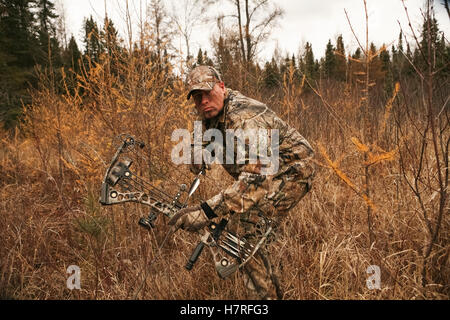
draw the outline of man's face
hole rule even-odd
[[[192,96],[194,100],[197,111],[206,119],[210,119],[216,117],[220,113],[223,108],[225,95],[226,90],[223,82],[218,82],[220,83],[216,83],[212,90],[208,91],[204,90],[197,90],[192,93]]]

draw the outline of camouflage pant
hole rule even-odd
[[[274,300],[283,298],[283,293],[280,285],[278,276],[274,270],[272,265],[265,250],[259,250],[257,253],[255,258],[251,260],[244,266],[242,271],[245,285],[249,291],[250,295],[249,299],[264,299],[262,300],[270,299]]]
[[[255,243],[261,234],[261,230],[256,227],[258,223],[262,219],[261,216],[271,220],[275,229],[274,233],[258,251],[256,255],[251,259],[247,263],[241,270],[243,273],[244,283],[248,289],[252,299],[282,299],[283,295],[279,281],[273,266],[270,260],[270,245],[276,231],[276,227],[287,214],[305,195],[309,190],[310,187],[308,183],[302,180],[298,179],[294,172],[285,172],[287,173],[270,180],[270,185],[264,185],[264,182],[254,188],[249,188],[250,192],[265,192],[265,194],[255,207],[244,213],[234,214],[229,223],[228,229]]]

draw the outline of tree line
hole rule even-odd
[[[121,39],[112,20],[106,16],[100,25],[92,16],[85,18],[83,25],[83,51],[72,34],[68,41],[53,0],[0,0],[0,118],[6,128],[14,127],[20,117],[22,106],[31,104],[30,89],[38,87],[41,74],[53,79],[54,90],[64,90],[60,80],[64,78],[69,91],[81,93],[83,89],[77,86],[76,74],[88,72],[92,65],[113,57],[115,64],[125,63],[127,58],[144,53],[149,61],[155,62],[156,69],[166,77],[174,77],[170,66],[174,64],[175,55],[170,39],[176,31],[185,38],[188,52],[185,61],[188,68],[198,64],[213,65],[221,71],[225,80],[229,86],[239,89],[251,87],[270,94],[275,93],[282,87],[288,73],[294,74],[291,78],[299,84],[306,80],[309,87],[321,82],[358,86],[365,74],[364,62],[369,62],[370,81],[385,99],[391,96],[395,83],[413,76],[416,68],[422,69],[428,62],[428,55],[432,54],[434,66],[438,77],[449,77],[450,47],[436,20],[424,21],[420,36],[413,48],[401,31],[397,42],[389,47],[384,45],[378,48],[371,42],[368,54],[358,47],[354,52],[346,52],[344,39],[340,34],[333,43],[331,38],[324,49],[324,54],[319,60],[313,51],[311,43],[307,42],[299,54],[282,57],[277,51],[269,61],[257,61],[257,50],[270,33],[271,29],[283,15],[283,11],[275,6],[270,6],[270,1],[251,1],[229,0],[232,5],[233,14],[215,16],[218,33],[213,36],[211,53],[200,48],[195,56],[191,55],[189,44],[194,24],[207,14],[210,7],[218,2],[213,0],[184,0],[185,9],[184,16],[177,16],[169,11],[161,0],[152,0],[148,8],[150,23],[142,24],[139,41]],[[430,42],[432,50],[423,50]]]
[[[75,88],[76,73],[78,74],[91,63],[100,62],[102,53],[111,54],[120,49],[118,33],[112,21],[106,17],[103,22],[103,26],[99,26],[92,16],[85,18],[83,26],[83,35],[84,52],[80,51],[79,46],[73,35],[67,41],[65,31],[61,27],[62,22],[55,7],[55,2],[48,0],[0,0],[0,118],[7,129],[16,124],[21,112],[23,105],[28,106],[31,102],[30,89],[37,88],[40,83],[39,78],[43,74],[52,79],[52,84],[59,84],[62,77],[69,77],[69,82]],[[54,90],[63,90],[60,86],[56,85]]]

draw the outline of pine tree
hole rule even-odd
[[[371,57],[371,58],[369,66],[369,75],[372,83],[373,82],[377,83],[382,83],[384,79],[384,73],[382,69],[382,65],[380,59],[376,46],[372,42],[370,45],[369,53]]]
[[[119,44],[118,32],[115,27],[113,21],[107,17],[105,17],[104,22],[103,30],[100,34],[101,41],[101,45],[109,56],[111,57],[120,53],[121,52],[121,48]]]
[[[438,70],[440,74],[447,75],[450,73],[448,50],[445,45],[445,39],[444,34],[439,31],[439,26],[436,19],[432,18],[433,19],[425,19],[422,27],[420,47],[421,54],[417,61],[422,69],[427,67],[430,62],[433,69]]]
[[[197,55],[197,58],[196,65],[199,66],[204,64],[203,58],[203,54],[201,49],[200,47]]]
[[[81,70],[80,62],[81,56],[81,52],[80,52],[76,41],[73,35],[72,35],[69,41],[67,49],[64,52],[63,59],[65,67],[70,68],[76,73],[79,73]]]
[[[280,72],[282,79],[284,76],[284,75],[288,73],[290,68],[291,60],[287,54],[285,58],[283,61],[280,65]]]
[[[436,63],[436,69],[438,70],[438,74],[447,77],[450,75],[450,46],[446,46],[446,43],[444,33],[442,32],[439,43],[438,42],[436,52],[437,52]]]
[[[319,68],[319,64],[318,61],[315,61],[312,46],[308,41],[305,46],[304,61],[304,67],[302,71],[306,76],[308,79],[313,80],[311,79],[316,79],[318,72]]]
[[[301,81],[301,77],[298,66],[297,65],[296,59],[294,53],[291,58],[291,64],[294,69],[294,78],[299,82]]]
[[[83,40],[85,47],[84,55],[92,62],[99,62],[101,53],[105,50],[101,42],[99,29],[97,23],[93,19],[92,14],[90,17],[84,20],[84,36]]]
[[[406,63],[405,54],[403,46],[403,35],[402,30],[399,35],[398,44],[397,46],[398,50],[393,49],[392,56],[393,67],[394,71],[393,71],[395,79],[399,79],[404,70],[405,64]]]
[[[0,51],[6,56],[10,56],[10,61],[4,60],[3,61],[8,63],[8,65],[27,68],[34,66],[34,51],[36,43],[36,40],[33,33],[34,17],[31,11],[32,0],[0,0]]]
[[[335,56],[336,64],[334,78],[341,81],[345,81],[346,80],[347,72],[347,64],[345,51],[343,39],[342,35],[339,35],[337,39]]]
[[[403,64],[402,74],[409,75],[407,76],[414,74],[415,72],[414,68],[411,64],[411,61],[416,66],[419,60],[419,51],[416,47],[413,54],[411,50],[409,43],[407,43],[406,56],[404,66]]]
[[[224,80],[232,86],[237,87],[237,77],[233,77],[233,71],[235,68],[236,61],[233,56],[233,52],[232,43],[229,39],[219,36],[218,41],[214,43],[214,53],[215,61],[217,62],[217,66]]]
[[[37,63],[45,67],[51,66],[56,69],[62,65],[62,61],[60,48],[56,34],[56,19],[58,16],[55,11],[55,6],[53,2],[49,0],[36,0],[37,18],[37,31],[39,43],[37,61]]]
[[[421,49],[421,53],[423,60],[419,62],[424,66],[428,63],[429,51],[431,54],[431,58],[430,56],[431,64],[435,62],[434,60],[436,56],[435,50],[439,44],[439,34],[438,36],[439,29],[437,21],[434,17],[433,19],[425,19],[422,27],[420,47]]]
[[[273,56],[271,62],[266,62],[263,72],[263,82],[265,87],[270,89],[271,88],[278,88],[281,82],[281,75],[277,64],[274,57]]]
[[[36,80],[33,74],[33,69],[35,58],[35,50],[37,41],[33,33],[35,20],[31,10],[32,0],[0,0],[0,118],[7,129],[14,126],[21,113],[22,103],[27,104],[31,102],[31,98],[27,92],[28,84],[35,85]]]
[[[349,82],[354,85],[358,83],[360,81],[362,81],[362,77],[364,72],[364,67],[361,59],[362,55],[362,50],[358,47],[352,55],[350,59],[349,60],[349,72],[348,70],[349,76]]]
[[[387,97],[393,96],[392,95],[392,94],[394,86],[392,70],[390,56],[388,51],[384,48],[380,53],[381,69],[383,71],[384,75],[384,90]]]
[[[204,65],[213,66],[214,66],[214,64],[212,60],[208,55],[208,52],[206,51],[204,51],[203,57]]]
[[[357,48],[352,56],[352,58],[356,60],[361,59],[361,49],[359,48]]]
[[[336,68],[336,61],[335,52],[334,54],[335,49],[331,42],[331,40],[329,40],[326,47],[325,58],[323,64],[323,69],[325,78],[330,79],[335,76]]]
[[[77,43],[73,35],[72,35],[69,41],[67,48],[64,49],[62,57],[63,65],[65,69],[66,77],[65,82],[70,93],[74,94],[77,87],[77,83],[76,76],[77,74],[81,73],[81,58],[82,54],[79,50]]]

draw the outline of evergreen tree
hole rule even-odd
[[[420,61],[422,66],[424,66],[428,63],[429,51],[431,54],[430,58],[432,65],[435,61],[434,60],[436,56],[434,51],[438,47],[439,43],[439,33],[438,35],[439,30],[437,21],[434,17],[433,19],[426,19],[423,24],[421,34],[421,39],[420,46],[422,53],[424,61]]]
[[[416,47],[413,53],[409,44],[410,43],[407,43],[406,56],[405,60],[406,60],[403,66],[402,73],[409,76],[415,73],[414,67],[410,64],[412,63],[417,66],[419,62],[419,51]]]
[[[212,60],[208,57],[207,51],[203,52],[200,47],[197,55],[197,59],[195,65],[194,63],[194,67],[201,65],[205,65],[214,66],[214,64]]]
[[[34,51],[36,43],[36,40],[33,33],[34,29],[34,17],[31,11],[32,0],[0,0],[0,51],[4,57],[8,56],[10,58],[6,58],[2,61],[10,66],[14,66],[28,68],[34,66]]]
[[[204,64],[209,66],[213,66],[214,68],[214,64],[211,58],[209,58],[208,53],[207,51],[204,51],[203,58]]]
[[[400,32],[397,46],[397,50],[393,44],[391,51],[392,51],[392,72],[393,78],[396,82],[397,81],[399,80],[403,71],[404,62],[405,62],[402,36],[402,32]]]
[[[314,56],[312,46],[308,41],[305,46],[304,61],[304,67],[302,71],[305,74],[308,79],[316,79],[319,68],[319,64],[318,62],[314,60]]]
[[[232,86],[237,87],[237,77],[233,77],[233,71],[235,68],[236,60],[234,59],[232,46],[233,44],[229,39],[219,36],[218,41],[214,45],[214,51],[215,61],[217,62],[217,66],[222,75],[223,79],[224,79]]]
[[[100,39],[100,34],[98,26],[91,15],[90,17],[84,20],[84,36],[83,40],[85,47],[84,55],[93,62],[99,62],[101,53],[105,50]]]
[[[76,75],[81,72],[81,52],[80,52],[76,41],[73,35],[72,35],[69,41],[68,45],[66,49],[64,49],[62,57],[63,61],[63,65],[66,71],[66,84],[70,92],[71,92],[73,95],[77,86],[76,83]]]
[[[359,81],[363,81],[361,79],[364,72],[364,67],[361,59],[362,55],[361,49],[358,47],[352,55],[350,60],[349,61],[349,82],[353,84],[355,84]]]
[[[389,53],[386,49],[384,45],[383,44],[383,49],[380,53],[381,68],[383,72],[388,72],[388,71],[390,68],[390,57]]]
[[[369,73],[370,81],[378,84],[383,82],[384,78],[384,73],[382,69],[382,65],[380,59],[376,46],[372,43],[371,42],[369,52],[371,59],[369,65]]]
[[[293,55],[290,58],[287,54],[285,58],[283,61],[280,66],[280,71],[281,79],[282,79],[286,76],[290,78],[291,76],[291,72],[293,73],[292,76],[292,81],[297,82],[301,81],[301,77],[298,69],[296,63],[295,55]]]
[[[81,70],[80,62],[81,56],[81,52],[80,52],[76,41],[73,35],[72,35],[69,41],[68,46],[64,52],[63,59],[65,68],[66,67],[72,69],[75,73],[79,73]]]
[[[357,48],[352,56],[353,59],[357,60],[361,59],[362,53],[360,48]]]
[[[400,31],[398,40],[397,49],[396,51],[394,46],[393,45],[393,50],[392,59],[394,64],[398,65],[403,64],[403,61],[405,52],[403,46],[403,35],[402,31]],[[402,66],[399,66],[399,68],[400,70]]]
[[[285,74],[287,74],[289,72],[291,61],[289,57],[289,56],[286,55],[285,59],[283,61],[280,65],[280,70],[281,78],[283,78]]]
[[[53,68],[57,68],[62,65],[62,61],[60,48],[56,34],[55,20],[58,16],[55,12],[55,6],[53,2],[49,0],[36,0],[37,18],[37,31],[39,44],[38,48],[37,63],[45,67],[52,65]]]
[[[111,57],[114,55],[116,55],[121,52],[121,48],[120,48],[118,36],[118,32],[115,27],[113,21],[107,17],[105,17],[104,22],[103,30],[100,34],[101,42],[101,47],[105,50],[107,54]]]
[[[294,69],[294,76],[296,81],[300,82],[301,78],[302,78],[300,74],[299,69],[297,66],[295,55],[293,54],[291,58],[291,65]]]
[[[281,80],[281,75],[277,64],[274,57],[273,56],[271,62],[266,62],[263,72],[263,78],[264,86],[267,88],[276,88],[280,86]]]
[[[31,10],[32,0],[0,0],[0,118],[6,128],[14,126],[21,112],[22,103],[27,104],[31,102],[31,98],[28,93],[27,90],[29,84],[34,85],[36,80],[33,74],[33,69],[35,58],[35,50],[37,41],[34,35],[34,16]]]
[[[204,64],[203,58],[203,54],[201,49],[200,47],[197,55],[197,58],[196,65],[199,66]]]
[[[336,46],[336,51],[335,56],[336,64],[334,78],[341,81],[345,81],[346,80],[347,70],[347,62],[346,60],[344,44],[342,35],[339,35],[337,39]]]
[[[330,78],[331,77],[327,76],[325,68],[325,58],[323,57],[321,57],[319,61],[319,79],[325,79],[329,80]]]
[[[383,71],[384,75],[384,91],[389,98],[392,94],[394,85],[392,72],[391,63],[389,52],[385,49],[384,44],[383,46],[384,49],[380,52],[381,70]]]
[[[440,34],[439,28],[436,18],[426,19],[423,24],[422,28],[420,45],[421,55],[415,59],[422,70],[427,67],[430,62],[434,70],[439,70],[439,73],[448,75],[450,72],[448,49],[445,45],[445,38],[443,33]]]
[[[336,61],[335,52],[334,54],[335,49],[331,42],[331,40],[329,40],[326,47],[325,58],[323,64],[323,70],[325,78],[329,79],[333,77],[334,77],[336,70]]]
[[[436,64],[436,68],[439,72],[438,73],[444,77],[448,77],[450,74],[450,46],[446,46],[446,42],[445,37],[443,32],[442,32],[439,43],[437,44],[437,48],[436,53],[437,51]]]

